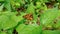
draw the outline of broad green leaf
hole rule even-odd
[[[18,33],[23,30],[26,26],[25,24],[20,24],[16,29]],[[22,27],[21,28],[21,26],[22,26]]]
[[[16,15],[15,17],[15,13],[11,12],[2,12],[2,14],[0,16],[0,29],[7,29],[15,27],[18,23],[16,20],[17,20]]]
[[[27,25],[21,24],[23,25],[19,25],[16,29],[18,33],[19,34],[40,34],[41,33],[41,29],[38,25],[34,24]],[[21,28],[21,26],[22,26],[22,27]]]
[[[43,34],[60,34],[60,30],[52,30],[54,31],[50,30],[45,30],[44,29]]]
[[[5,32],[0,32],[0,34],[8,34]]]
[[[53,19],[54,21],[58,15],[58,9],[54,8],[55,9],[50,9],[45,12],[43,12],[45,13],[41,15],[40,20],[41,23],[46,26],[51,25],[53,25],[52,21],[53,23]]]

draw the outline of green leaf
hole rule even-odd
[[[59,28],[60,26],[60,18],[55,27]]]
[[[32,2],[31,3],[28,7],[26,11],[28,13],[34,13],[35,9],[34,11],[34,6]]]
[[[2,12],[2,14],[0,16],[0,29],[4,29],[4,30],[15,27],[18,23],[16,20],[17,20],[16,15],[15,17],[15,13],[11,12]]]
[[[54,31],[50,30],[45,30],[44,29],[43,34],[60,34],[60,30],[52,30]]]
[[[59,2],[60,2],[60,0],[56,0]]]
[[[5,0],[0,0],[0,2],[4,1]]]
[[[41,8],[41,2],[36,2],[36,6],[37,8]]]
[[[60,26],[60,11],[59,9],[58,18],[57,16],[57,21],[55,25],[56,28],[59,28]]]
[[[20,5],[17,1],[15,4],[16,8],[19,8],[20,6]]]
[[[11,7],[10,0],[5,0],[4,4],[5,2],[4,7],[9,11],[11,11]]]
[[[55,25],[56,28],[60,28],[60,18],[58,16],[57,21]]]
[[[17,17],[17,22],[19,22],[24,19],[23,16],[27,14],[25,13],[21,13],[23,12],[19,13],[22,15],[18,16]]]
[[[41,27],[37,26],[39,25],[33,24],[28,25],[20,24],[16,29],[18,33],[19,34],[40,34],[41,32]],[[21,26],[22,26],[22,27],[21,28]]]
[[[13,32],[13,28],[8,30],[7,29],[7,34],[12,34]]]
[[[5,32],[0,32],[0,34],[8,34]]]
[[[25,1],[23,0],[14,0],[17,2],[21,4],[21,5],[25,4]]]
[[[40,20],[41,23],[46,26],[50,25],[50,26],[54,24],[52,23],[54,19],[55,20],[58,15],[58,9],[54,8],[55,9],[50,9],[45,12],[43,12],[45,13],[41,15]]]
[[[3,3],[0,7],[0,11],[2,11],[4,6],[4,5]]]

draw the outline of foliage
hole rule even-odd
[[[0,0],[0,34],[60,34],[60,0]]]

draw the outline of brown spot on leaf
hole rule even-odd
[[[33,19],[33,15],[31,14],[27,14],[24,16],[23,17],[28,20],[32,20]]]

